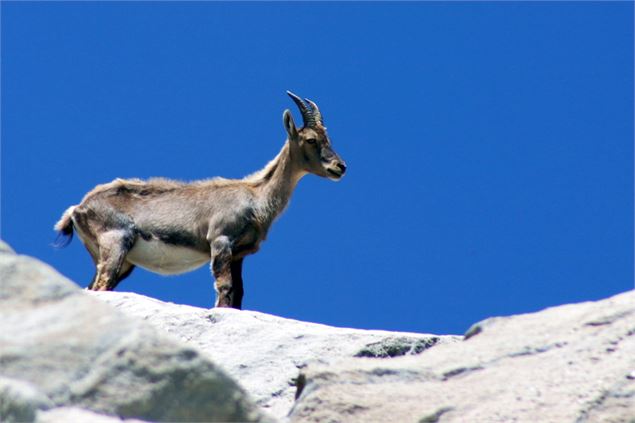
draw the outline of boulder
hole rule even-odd
[[[131,319],[103,302],[91,297],[47,265],[28,257],[16,255],[5,244],[0,246],[0,308],[2,315],[0,322],[0,395],[0,421],[33,421],[37,410],[44,410],[54,407],[76,407],[102,414],[156,421],[261,421],[268,420],[249,399],[246,393],[224,372],[195,348],[184,345],[137,319]]]
[[[33,385],[24,381],[4,377],[0,377],[0,421],[5,422],[31,422],[35,420],[38,410],[46,410],[52,408],[53,404],[48,397],[41,392]]]
[[[257,312],[228,309],[205,309],[168,303],[125,292],[85,292],[39,261],[16,255],[0,241],[0,395],[0,421],[71,422],[150,421],[270,421],[267,414],[293,422],[566,422],[635,422],[635,292],[631,291],[600,301],[554,307],[536,313],[488,319],[471,327],[465,337],[348,329],[286,319]],[[253,403],[232,378],[238,379],[258,404]]]
[[[348,359],[326,365],[314,363],[301,370],[298,402],[294,405],[290,418],[291,422],[489,422],[578,422],[635,422],[635,292],[631,291],[602,301],[560,306],[531,314],[489,319],[475,325],[467,332],[465,341],[437,346],[420,355],[383,360],[363,358]]]
[[[361,357],[371,357],[382,358],[421,354],[430,347],[459,341],[462,337],[384,331],[341,328],[283,318],[253,311],[229,309],[205,309],[163,302],[136,294],[115,291],[111,292],[91,292],[92,296],[100,299],[128,315],[140,318],[160,329],[198,348],[236,379],[269,414],[282,419],[289,413],[295,399],[297,379],[300,370],[312,362],[327,364],[344,358]]]
[[[123,420],[118,417],[100,414],[80,408],[74,407],[60,407],[44,411],[39,411],[37,415],[36,423],[123,423],[144,423],[145,421],[134,419],[125,419]]]

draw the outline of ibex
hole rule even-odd
[[[279,154],[261,170],[241,179],[216,178],[187,183],[158,178],[145,181],[134,179],[116,179],[109,183],[97,186],[85,196],[80,204],[67,209],[54,228],[70,242],[75,229],[90,254],[96,266],[96,272],[88,288],[92,290],[112,290],[138,266],[159,274],[178,274],[193,270],[211,261],[211,270],[215,279],[216,300],[214,306],[241,308],[243,296],[242,266],[244,257],[257,252],[273,221],[285,208],[299,180],[308,173],[338,181],[346,171],[346,164],[333,150],[318,105],[307,99],[303,100],[291,92],[286,92],[300,109],[304,127],[297,129],[289,109],[283,112],[283,123],[288,137]]]

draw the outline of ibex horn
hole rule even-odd
[[[301,98],[289,91],[286,92],[296,104],[301,112],[305,128],[306,127],[315,127],[317,123],[316,117],[314,112],[308,108]]]
[[[312,110],[312,114],[315,119],[315,120],[323,125],[323,121],[322,116],[317,105],[312,101],[305,97],[305,101],[311,106]]]

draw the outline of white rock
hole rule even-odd
[[[43,411],[39,411],[37,415],[36,423],[144,423],[145,421],[134,419],[120,419],[119,417],[100,414],[83,409],[74,407],[61,407]]]
[[[626,422],[635,423],[635,291],[601,301],[555,307],[532,314],[488,319],[471,327],[464,342],[460,337],[337,328],[276,317],[257,312],[226,309],[205,309],[172,304],[125,292],[83,292],[42,263],[16,256],[0,241],[0,420],[5,421],[27,420],[41,423],[95,421],[106,423],[126,416],[152,420],[267,420],[247,399],[245,393],[209,360],[219,364],[246,389],[263,409],[282,420],[294,422],[533,422]],[[156,329],[166,334],[158,337]]]
[[[24,381],[4,377],[0,377],[0,422],[33,422],[39,409],[45,410],[54,406],[51,400],[33,385]]]
[[[408,422],[554,422],[635,422],[635,380],[629,376],[635,368],[635,292],[631,291],[602,301],[555,307],[536,313],[503,318],[489,319],[474,326],[467,334],[471,336],[463,342],[438,346],[421,355],[382,361],[363,359],[349,359],[336,364],[308,366],[301,375],[305,386],[291,414],[291,422],[378,422],[383,421]]]
[[[50,407],[49,401],[57,406],[75,406],[105,414],[162,421],[256,421],[265,419],[236,383],[197,350],[170,339],[142,321],[129,318],[106,304],[87,295],[75,285],[41,262],[3,250],[0,256],[0,376],[25,382],[35,388],[5,384],[2,400],[9,398],[9,414],[15,411],[17,405],[26,404],[27,419],[32,419],[33,409],[44,409]]]
[[[7,244],[4,241],[0,240],[0,254],[4,253],[9,254],[14,254],[14,252],[12,248]]]
[[[163,302],[136,294],[116,292],[89,292],[94,296],[116,307],[128,315],[142,318],[156,327],[199,348],[237,380],[262,407],[275,417],[284,418],[288,413],[294,401],[298,371],[312,361],[326,363],[346,357],[403,355],[419,353],[432,345],[458,341],[459,337],[339,328],[287,319],[252,311],[228,309],[205,309]]]

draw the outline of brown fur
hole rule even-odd
[[[282,118],[289,138],[278,155],[261,170],[240,180],[216,178],[188,183],[160,178],[146,180],[132,179],[119,179],[97,186],[85,195],[81,203],[68,209],[54,228],[69,237],[75,229],[95,262],[96,273],[88,288],[96,290],[112,290],[138,265],[159,273],[172,274],[188,271],[211,260],[217,296],[216,305],[241,308],[243,293],[242,270],[243,257],[258,251],[260,243],[264,240],[272,223],[284,210],[299,180],[308,173],[337,180],[345,173],[345,164],[333,151],[324,127],[319,125],[297,129],[288,109]]]

